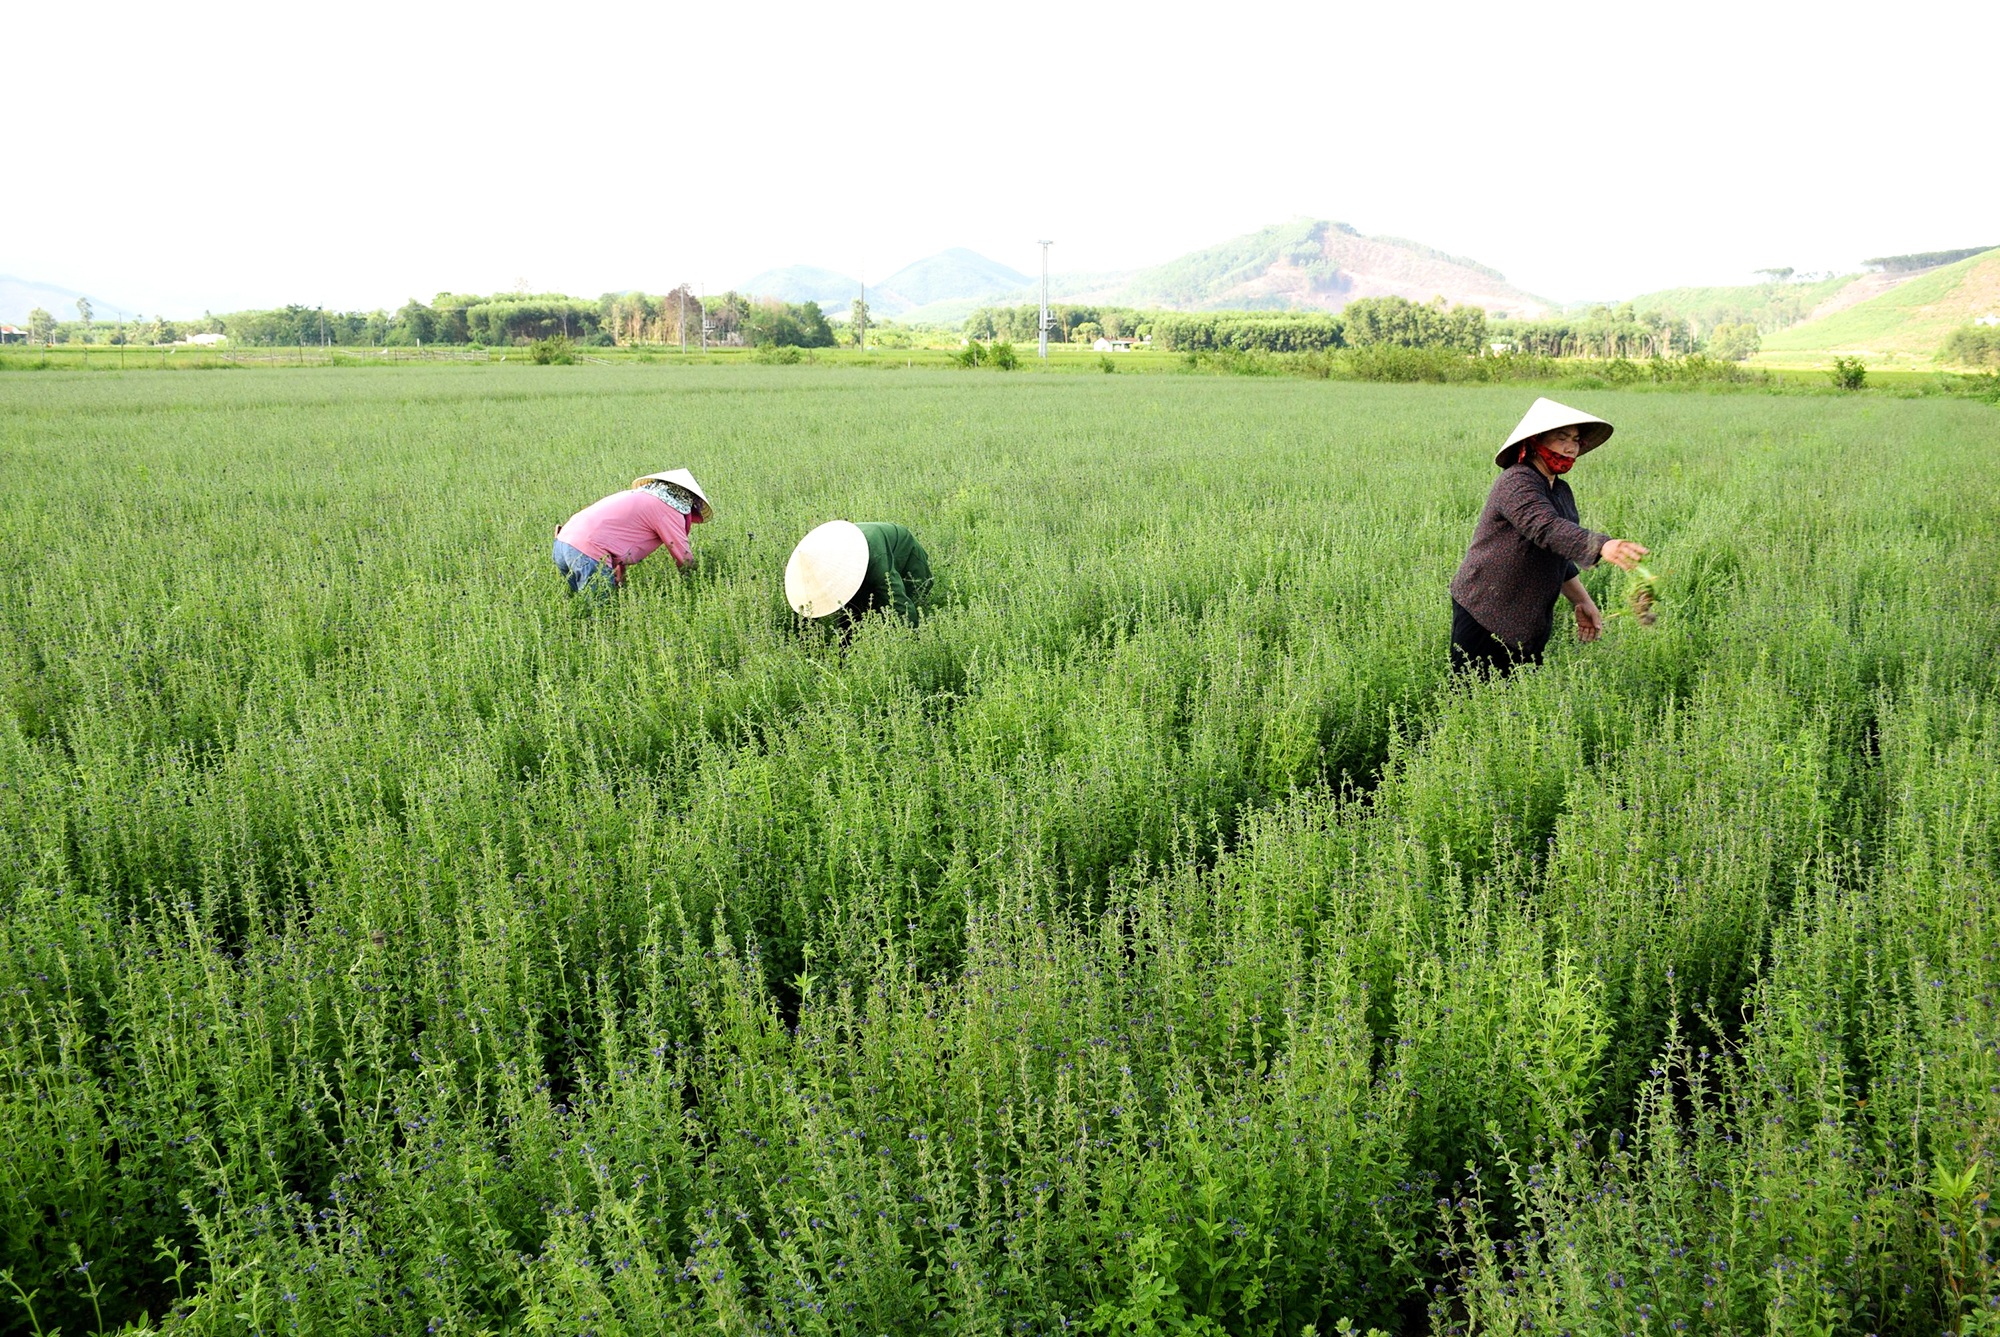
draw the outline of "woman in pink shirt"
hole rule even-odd
[[[690,525],[709,519],[713,508],[689,470],[677,469],[635,478],[631,489],[606,497],[581,510],[557,528],[552,560],[574,594],[588,587],[603,598],[625,583],[625,571],[665,545],[681,569],[693,565],[689,539]]]

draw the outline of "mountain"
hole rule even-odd
[[[817,302],[829,313],[844,312],[862,289],[859,280],[833,271],[812,266],[793,265],[763,272],[737,286],[737,291],[756,297],[771,298],[790,303]]]
[[[0,323],[25,325],[32,310],[38,307],[46,310],[58,320],[75,320],[78,316],[75,302],[86,294],[40,282],[0,274]],[[120,310],[131,311],[94,295],[88,295],[93,307],[93,321],[115,321]]]
[[[989,300],[1030,283],[1027,275],[965,248],[953,248],[911,263],[880,281],[867,284],[866,295],[872,313],[879,318],[899,318],[915,308],[941,302]],[[764,272],[738,286],[740,292],[792,302],[817,301],[831,314],[846,313],[853,298],[861,293],[861,280],[814,266],[795,265]]]
[[[869,288],[870,309],[884,315],[894,315],[937,302],[990,298],[1013,291],[1031,283],[1028,275],[964,248],[953,248],[907,265]]]
[[[1397,296],[1423,303],[1440,296],[1453,305],[1478,305],[1497,316],[1538,317],[1554,309],[1552,303],[1510,286],[1501,273],[1481,264],[1404,238],[1364,235],[1346,224],[1324,220],[1303,220],[1267,228],[1154,267],[1126,273],[1050,276],[1051,298],[1070,302],[1183,310],[1253,309],[1337,311],[1358,297]],[[1028,283],[980,301],[967,298],[933,302],[905,314],[904,319],[944,324],[962,320],[978,305],[1016,305],[1038,299],[1038,285]]]
[[[2000,247],[1914,275],[1871,275],[1857,281],[1857,285],[1876,279],[1902,279],[1852,306],[1825,303],[1802,322],[1765,336],[1762,345],[1765,352],[1898,354],[1933,357],[1953,330],[1987,315],[2000,314]]]
[[[1271,227],[1133,274],[1099,299],[1107,304],[1167,307],[1173,309],[1311,309],[1337,311],[1356,298],[1396,296],[1423,303],[1440,296],[1451,305],[1480,305],[1496,316],[1533,318],[1549,313],[1553,304],[1513,287],[1494,269],[1413,241],[1389,236],[1365,236],[1346,224],[1325,220],[1301,220]]]

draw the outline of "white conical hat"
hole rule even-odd
[[[800,541],[789,558],[784,578],[787,601],[799,615],[809,618],[821,618],[842,609],[860,588],[868,568],[869,558],[867,538],[856,524],[842,519],[819,525]]]
[[[1513,448],[1531,437],[1565,426],[1579,426],[1580,432],[1579,456],[1603,444],[1613,433],[1613,426],[1601,418],[1546,398],[1537,398],[1503,445],[1496,454],[1495,464],[1504,469],[1511,462],[1508,457]]]
[[[632,487],[637,488],[649,482],[658,481],[673,484],[687,491],[695,499],[700,518],[705,521],[712,517],[712,505],[689,470],[681,468],[644,475],[633,480]]]

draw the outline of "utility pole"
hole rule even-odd
[[[700,343],[701,351],[705,354],[707,350],[707,337],[709,329],[709,319],[706,312],[705,293],[705,282],[700,289],[699,300],[701,314],[700,331]]]
[[[860,316],[858,338],[859,349],[865,353],[866,349],[866,335],[867,329],[866,308],[865,259],[861,266],[860,283]]]
[[[679,319],[680,350],[683,355],[687,352],[685,321],[686,314],[685,289],[685,281],[679,287],[680,321]]]
[[[1039,329],[1039,356],[1045,361],[1048,356],[1048,334],[1050,326],[1050,319],[1048,307],[1048,248],[1054,243],[1050,240],[1042,240],[1038,242],[1042,252]]]

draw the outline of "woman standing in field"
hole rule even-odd
[[[630,489],[602,499],[581,510],[557,528],[552,557],[572,594],[588,589],[603,598],[625,584],[626,570],[665,545],[680,568],[691,567],[690,526],[709,520],[713,508],[689,470],[677,469],[638,477]]]
[[[834,521],[816,527],[794,548],[785,571],[786,600],[801,617],[817,620],[841,614],[847,624],[875,608],[887,610],[915,624],[928,600],[932,579],[927,555],[906,527],[894,523]]]
[[[1453,608],[1451,655],[1454,668],[1508,673],[1518,663],[1539,663],[1552,631],[1554,604],[1559,593],[1573,605],[1579,640],[1593,642],[1602,633],[1603,617],[1578,577],[1579,568],[1593,565],[1600,557],[1629,572],[1648,551],[1644,546],[1582,528],[1572,491],[1562,477],[1581,455],[1603,444],[1614,431],[1608,421],[1539,397],[1497,453],[1495,463],[1503,471],[1488,495],[1468,551],[1450,586]]]

